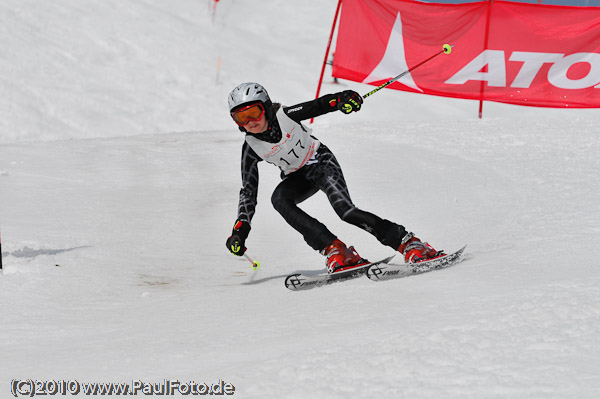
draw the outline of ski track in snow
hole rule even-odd
[[[247,260],[230,256],[224,245],[236,216],[242,136],[227,118],[225,96],[241,80],[258,80],[270,88],[272,97],[291,104],[312,98],[333,10],[331,4],[314,0],[284,8],[282,1],[269,0],[258,20],[243,18],[257,11],[247,2],[220,2],[214,24],[208,6],[187,0],[170,7],[158,1],[124,2],[108,1],[88,9],[71,0],[34,5],[11,0],[0,8],[0,36],[15,38],[0,57],[0,84],[9,95],[1,100],[0,179],[0,223],[5,271],[0,277],[0,397],[8,397],[12,378],[121,382],[177,379],[211,383],[223,379],[236,387],[234,397],[247,398],[595,398],[600,390],[600,274],[598,270],[600,143],[597,110],[541,110],[485,103],[483,121],[475,118],[477,104],[384,90],[368,100],[358,115],[324,115],[313,124],[314,134],[334,151],[344,170],[352,198],[359,207],[403,224],[438,249],[453,251],[468,243],[466,259],[452,268],[398,280],[375,283],[363,278],[296,294],[282,284],[287,273],[324,271],[324,258],[309,248],[270,206],[270,194],[280,179],[277,169],[262,163],[258,209],[247,244],[249,255],[261,262],[261,271],[253,272]],[[301,205],[367,258],[378,259],[392,254],[369,235],[340,221],[320,193]],[[268,64],[234,42],[243,36],[267,54]],[[288,46],[305,25],[318,27],[291,52]],[[350,82],[335,86],[326,80],[322,93],[349,88],[365,91],[368,87]],[[224,60],[219,82],[215,82],[215,59]],[[50,77],[69,77],[62,86]],[[17,51],[35,43],[37,51]],[[248,60],[238,63],[240,50]]]

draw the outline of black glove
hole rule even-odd
[[[352,90],[347,90],[337,94],[337,99],[336,106],[338,110],[346,114],[359,111],[363,102],[363,98],[356,92]]]
[[[230,237],[227,239],[226,244],[227,249],[233,254],[238,256],[242,256],[246,250],[245,245],[245,241],[249,233],[251,228],[249,223],[245,221],[241,221],[237,220],[235,224]]]

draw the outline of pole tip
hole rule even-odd
[[[443,46],[443,52],[446,54],[450,54],[452,50],[453,45],[445,44]]]

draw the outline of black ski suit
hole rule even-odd
[[[403,238],[407,233],[404,227],[357,208],[352,202],[341,168],[333,153],[322,142],[312,160],[296,171],[282,176],[283,180],[272,193],[272,203],[274,207],[294,229],[298,231],[313,249],[320,251],[332,243],[336,237],[326,226],[296,206],[320,190],[324,192],[336,213],[341,219],[372,234],[383,244],[397,250]],[[255,212],[259,179],[258,172],[258,162],[263,160],[250,146],[247,142],[244,142],[241,159],[242,187],[239,197],[238,220],[250,222]],[[314,100],[289,107],[283,107],[284,113],[296,123],[337,110],[329,102],[337,96],[333,94],[323,96]],[[273,103],[273,109],[269,113],[269,126],[267,132],[251,135],[259,140],[271,143],[281,142],[282,133],[275,112],[282,106]]]

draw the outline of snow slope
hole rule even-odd
[[[223,246],[236,216],[241,136],[227,115],[225,96],[237,83],[251,79],[265,84],[273,98],[289,105],[313,98],[336,2],[311,0],[292,4],[281,0],[219,1],[213,23],[210,1],[107,0],[102,2],[5,0],[0,7],[0,35],[4,44],[0,57],[0,218],[4,271],[0,278],[0,398],[9,397],[13,379],[72,380],[87,382],[158,383],[167,379],[213,383],[221,379],[235,386],[234,398],[596,398],[600,388],[600,273],[598,269],[600,222],[598,169],[600,115],[597,110],[546,110],[485,103],[483,120],[477,119],[477,103],[383,90],[368,100],[359,114],[329,114],[314,121],[315,134],[333,150],[344,168],[354,202],[361,207],[403,224],[436,247],[450,251],[468,243],[466,261],[450,269],[381,284],[362,279],[301,293],[285,290],[283,276],[296,271],[315,273],[324,270],[323,257],[310,249],[270,206],[270,194],[280,179],[276,169],[262,164],[258,211],[247,243],[249,255],[261,261],[261,271],[254,272],[247,261],[231,256]],[[375,259],[391,254],[369,235],[340,221],[320,193],[302,205],[363,255]],[[350,82],[334,85],[327,76],[322,93],[350,87],[366,93],[370,87]]]

